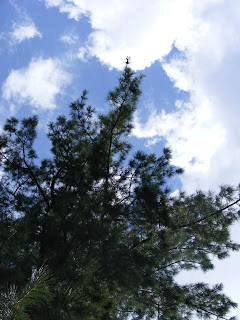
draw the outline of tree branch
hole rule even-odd
[[[181,228],[190,227],[203,221],[204,221],[213,216],[220,213],[225,210],[231,207],[236,204],[240,201],[240,199],[239,199],[235,201],[234,202],[229,204],[222,208],[216,211],[209,215],[196,220],[193,222],[183,225],[176,226],[178,227],[176,228]]]
[[[20,140],[22,143],[23,159],[23,161],[27,168],[30,174],[30,175],[35,183],[46,204],[48,209],[50,208],[50,204],[46,195],[45,194],[38,181],[30,166],[27,162],[26,160],[25,147],[24,141],[17,135],[17,136]]]
[[[112,144],[113,136],[113,132],[118,122],[122,109],[127,97],[128,92],[125,92],[125,96],[124,96],[120,106],[119,108],[119,112],[115,121],[110,131],[110,138],[108,151],[107,158],[107,173],[105,183],[105,188],[109,187],[108,186],[109,175],[110,167],[110,160]]]
[[[52,182],[50,188],[51,200],[53,206],[55,202],[54,199],[54,192],[55,184],[59,174],[63,169],[62,167],[61,167],[54,176],[52,180]]]

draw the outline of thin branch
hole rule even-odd
[[[131,247],[130,250],[131,252],[136,249],[140,246],[141,246],[146,243],[150,241],[151,240],[152,240],[153,235],[154,234],[150,233],[149,237],[143,240],[137,244]]]
[[[171,263],[158,268],[157,267],[157,271],[165,269],[175,264],[183,262],[184,263],[189,263],[201,265],[201,264],[195,261],[188,260],[186,261],[182,259],[183,260],[178,260]]]
[[[14,164],[1,152],[0,153],[0,154],[6,161],[12,165]],[[25,168],[18,166],[22,169],[27,169]]]
[[[7,188],[6,187],[7,192],[13,196],[15,200],[19,202],[19,199],[16,194]],[[21,203],[19,203],[23,211],[24,211],[25,208],[23,207]]]
[[[29,180],[29,177],[26,179],[21,183],[20,183],[13,193],[14,193],[14,196],[20,188]]]
[[[118,122],[122,109],[127,97],[128,92],[125,92],[125,95],[123,99],[119,108],[119,112],[117,117],[111,129],[110,134],[110,138],[108,150],[107,159],[107,173],[105,182],[105,186],[107,189],[108,185],[109,176],[110,166],[110,160],[112,145],[113,135],[113,131],[115,128]]]
[[[211,315],[213,315],[217,317],[218,320],[219,318],[224,320],[228,320],[228,319],[219,315],[217,315],[217,314],[207,310],[203,308],[196,306],[198,305],[192,304],[190,305],[194,307],[195,307],[198,312],[203,311],[208,314]]]
[[[216,211],[209,215],[196,220],[193,222],[183,225],[176,226],[179,228],[191,227],[192,226],[206,220],[211,217],[222,212],[223,211],[231,207],[236,204],[240,201],[240,199],[237,200],[233,202],[234,203],[229,204],[222,208]]]
[[[52,180],[52,182],[50,187],[52,206],[54,203],[54,192],[55,184],[59,174],[63,169],[62,167],[61,167],[54,176]]]
[[[37,187],[43,198],[46,204],[48,209],[50,208],[50,204],[47,197],[44,192],[37,179],[31,168],[27,162],[26,160],[25,147],[24,141],[16,134],[18,138],[19,138],[22,143],[23,159],[23,161],[29,171],[30,174]]]
[[[84,124],[83,120],[81,120],[79,119],[80,122],[82,126],[81,127],[86,135],[87,135],[93,144],[94,140],[90,134],[86,129],[84,125],[82,124]]]
[[[191,223],[184,225],[178,226],[178,228],[190,227],[215,215],[222,212],[222,211],[227,209],[232,206],[236,204],[240,201],[240,199],[237,200],[221,209],[220,209],[213,213],[208,216],[202,218],[197,220],[192,223]],[[149,237],[143,240],[139,243],[131,248],[130,247],[130,251],[132,251],[136,249],[140,246],[148,242],[153,239],[153,234],[151,233]]]

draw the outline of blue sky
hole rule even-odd
[[[239,109],[240,93],[239,77],[240,69],[240,9],[239,0],[100,0],[1,0],[0,5],[0,127],[4,124],[6,118],[13,115],[20,118],[37,113],[40,119],[38,149],[40,156],[47,155],[45,148],[47,123],[59,115],[68,113],[68,106],[74,99],[79,98],[83,89],[89,90],[89,102],[100,112],[106,111],[107,106],[105,100],[107,93],[116,84],[126,57],[130,55],[132,68],[146,75],[143,82],[143,94],[134,118],[135,127],[131,140],[135,148],[141,148],[148,152],[160,153],[164,144],[170,146],[173,152],[173,164],[184,167],[185,172],[180,181],[174,181],[173,188],[181,186],[190,193],[198,188],[217,190],[218,186],[224,183],[236,185],[240,182],[240,142]],[[237,279],[240,260],[236,254],[228,260],[217,264],[217,268],[206,276],[208,281],[218,282],[224,281],[227,293],[240,303]],[[236,226],[233,231],[234,237],[239,240],[240,227]],[[188,275],[182,279],[199,278],[203,275],[192,273],[192,277]]]

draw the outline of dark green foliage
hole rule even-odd
[[[51,286],[53,283],[47,269],[41,268],[39,270],[33,269],[31,277],[25,286],[25,287],[18,291],[15,285],[10,285],[8,292],[0,292],[0,319],[9,320],[15,319],[22,320],[30,319],[29,313],[33,312],[42,307],[45,308],[50,301],[52,297]]]
[[[170,165],[171,154],[168,148],[159,156],[138,152],[129,160],[130,145],[127,140],[132,128],[132,118],[141,92],[139,88],[143,76],[137,77],[127,65],[117,88],[109,93],[107,100],[111,108],[109,113],[97,116],[93,108],[86,105],[87,91],[83,92],[81,99],[70,105],[70,119],[60,116],[55,122],[50,124],[48,136],[52,145],[52,158],[42,160],[39,166],[33,145],[36,135],[37,117],[25,119],[20,123],[16,118],[9,119],[0,138],[1,179],[0,188],[0,279],[2,319],[65,320],[74,319],[127,319],[129,315],[134,319],[150,319],[155,316],[159,319],[174,320],[191,319],[195,314],[205,319],[223,318],[235,304],[223,294],[219,285],[212,288],[203,283],[181,286],[173,279],[181,270],[199,268],[205,271],[213,268],[211,257],[226,258],[231,250],[238,250],[239,246],[230,240],[229,228],[239,217],[238,210],[230,204],[235,201],[234,190],[226,186],[222,187],[219,194],[198,192],[190,196],[184,193],[172,198],[166,185],[171,177],[183,171]],[[40,268],[46,264],[51,276]],[[33,267],[36,275],[30,279]]]

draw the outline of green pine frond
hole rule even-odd
[[[38,270],[34,268],[30,279],[26,285],[22,290],[17,290],[16,285],[11,285],[6,293],[2,292],[0,295],[0,319],[11,320],[23,320],[30,319],[30,314],[35,310],[42,306],[47,304],[52,298],[53,294],[51,289],[53,284],[53,279],[50,274],[46,267],[42,267]]]

